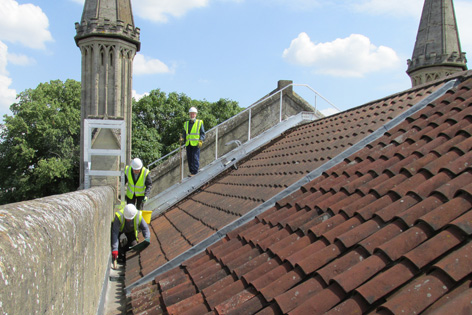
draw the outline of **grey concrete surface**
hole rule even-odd
[[[119,263],[117,265],[117,270],[113,269],[113,266],[110,266],[110,275],[108,280],[108,284],[105,301],[105,306],[104,315],[117,315],[126,314],[126,298],[124,292],[124,265]]]

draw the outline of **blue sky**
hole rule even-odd
[[[237,101],[243,107],[247,107],[276,88],[278,80],[291,80],[297,84],[306,84],[343,111],[409,88],[411,84],[406,72],[406,61],[412,54],[424,0],[174,0],[132,0],[135,25],[141,30],[141,48],[134,60],[133,83],[134,96],[139,97],[152,90],[159,89],[167,93],[174,92],[183,93],[192,98],[214,102],[221,98]],[[80,79],[81,59],[79,49],[74,42],[75,22],[80,22],[84,0],[0,0],[0,122],[5,114],[11,115],[9,108],[15,100],[16,94],[50,80]],[[454,0],[462,48],[469,58],[472,51],[472,0]],[[314,105],[314,94],[306,87],[296,87],[295,91]],[[318,100],[317,105],[320,110],[329,109],[328,105]]]

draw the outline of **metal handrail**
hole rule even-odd
[[[251,128],[252,108],[265,101],[275,96],[280,93],[280,101],[279,122],[283,121],[282,120],[283,91],[288,88],[292,86],[297,86],[306,87],[315,94],[315,102],[314,107],[316,113],[316,97],[319,96],[331,106],[337,110],[342,111],[338,108],[319,93],[308,85],[306,84],[296,84],[292,83],[288,85],[267,96],[247,107],[247,108],[236,115],[222,122],[216,126],[207,131],[208,133],[215,129],[216,135],[215,139],[216,143],[215,148],[215,160],[218,159],[218,147],[217,143],[218,139],[218,129],[219,127],[233,119],[235,119],[241,115],[249,111],[248,136],[247,142],[251,140]],[[161,161],[171,155],[175,155],[183,146],[181,146],[162,157],[147,165],[149,170],[152,165],[153,165]],[[182,165],[179,167],[183,167]]]

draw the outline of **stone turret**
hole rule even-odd
[[[459,36],[453,4],[453,0],[425,0],[424,6],[413,53],[412,59],[407,61],[408,66],[407,73],[411,79],[413,87],[422,84],[442,78],[467,69],[465,53],[461,51]]]
[[[82,61],[82,71],[81,82],[82,86],[81,103],[81,171],[80,184],[83,185],[87,166],[84,161],[92,162],[91,168],[97,167],[101,170],[118,170],[125,163],[129,163],[131,156],[132,83],[132,68],[134,56],[140,48],[140,29],[135,27],[130,0],[86,0],[80,23],[75,23],[76,31],[75,42],[81,51]],[[120,161],[107,159],[88,161],[84,153],[84,119],[124,120],[126,124],[126,161]],[[113,130],[104,130],[93,134],[92,147],[99,149],[119,149],[120,135]]]

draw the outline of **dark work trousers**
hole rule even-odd
[[[119,254],[119,257],[124,258],[125,256],[126,251],[128,251],[130,247],[131,247],[137,244],[136,236],[134,232],[135,231],[127,233],[120,232],[119,237],[118,235],[119,241],[119,246],[118,250]]]
[[[130,199],[126,196],[125,195],[126,202],[127,204],[131,204],[135,205],[138,210],[143,210],[143,206],[144,196],[142,196],[138,197],[134,195],[132,199]]]
[[[199,167],[200,148],[198,146],[194,146],[188,145],[186,148],[187,158],[189,170],[190,173],[194,175],[198,173]]]

